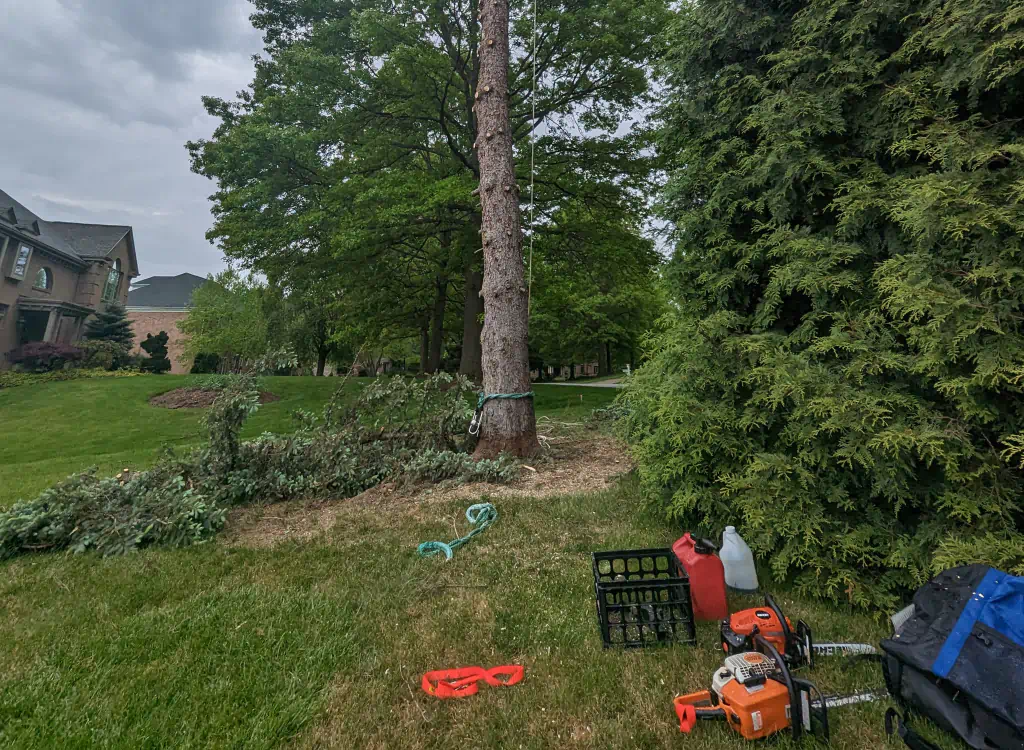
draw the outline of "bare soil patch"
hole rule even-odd
[[[511,484],[499,485],[480,483],[453,486],[433,485],[409,487],[393,483],[384,483],[348,500],[281,503],[236,509],[230,513],[222,539],[227,545],[257,548],[267,548],[288,540],[307,540],[325,533],[346,515],[387,506],[394,511],[416,515],[425,514],[430,506],[460,499],[476,500],[485,495],[498,499],[536,499],[602,491],[622,475],[632,470],[633,465],[624,444],[613,438],[601,434],[584,436],[576,435],[549,443],[545,455],[521,468],[519,478]]]
[[[214,389],[181,388],[150,398],[149,403],[154,406],[170,409],[197,408],[209,408],[223,391]],[[260,393],[260,403],[264,404],[280,400],[275,394],[264,391]]]

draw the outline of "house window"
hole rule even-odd
[[[32,248],[27,245],[20,245],[15,258],[13,267],[10,276],[16,279],[24,279],[27,274],[29,262],[32,254]]]
[[[114,301],[117,298],[122,274],[120,260],[116,259],[107,279],[102,298],[103,302],[109,303]]]
[[[36,275],[33,285],[34,289],[45,291],[51,291],[53,280],[52,271],[48,268],[45,267],[40,269]]]

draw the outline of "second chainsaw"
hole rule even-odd
[[[864,643],[814,643],[811,629],[804,621],[798,620],[795,628],[771,596],[766,594],[764,606],[736,612],[721,622],[721,644],[727,655],[754,651],[754,637],[759,635],[776,649],[790,669],[813,665],[814,656],[851,655],[873,655],[879,653],[874,646]]]

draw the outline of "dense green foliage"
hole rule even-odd
[[[474,464],[464,450],[471,411],[467,398],[473,387],[466,379],[440,374],[427,380],[380,379],[365,388],[354,408],[347,406],[343,391],[325,407],[322,414],[299,413],[303,427],[292,436],[265,434],[250,442],[241,440],[243,423],[259,409],[258,382],[250,376],[221,378],[221,393],[203,420],[209,440],[205,446],[178,454],[168,450],[153,468],[138,472],[124,472],[111,479],[97,479],[93,471],[75,475],[31,501],[20,502],[0,514],[0,559],[28,551],[70,548],[77,552],[95,550],[105,555],[121,554],[148,545],[183,546],[207,539],[224,525],[224,509],[233,505],[300,499],[341,499],[353,496],[391,477],[411,480],[510,481],[518,468],[513,462],[502,460]]]
[[[135,366],[136,359],[131,353],[131,345],[112,340],[100,339],[85,339],[79,345],[83,352],[81,366],[91,369],[102,369],[111,371],[131,368]]]
[[[198,353],[195,357],[189,374],[197,375],[202,374],[214,374],[219,371],[220,363],[220,356],[215,353]]]
[[[758,554],[811,592],[860,604],[893,605],[897,595],[954,562],[983,561],[1024,572],[1021,453],[1024,443],[1024,264],[1024,98],[1024,12],[1019,5],[995,0],[884,0],[854,4],[842,0],[742,3],[708,0],[682,6],[673,28],[661,148],[673,163],[663,211],[677,226],[678,247],[669,274],[677,307],[651,342],[652,363],[641,370],[626,398],[632,411],[627,426],[645,484],[664,493],[671,514],[713,530],[735,522]]]
[[[117,304],[111,304],[88,319],[84,331],[85,340],[96,340],[111,341],[131,348],[134,341],[134,334],[125,308]]]
[[[263,291],[230,269],[214,277],[193,291],[188,316],[177,324],[179,329],[186,337],[182,355],[190,360],[202,353],[216,353],[220,358],[252,360],[262,356],[268,348],[268,321],[263,306]]]

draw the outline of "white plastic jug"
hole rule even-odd
[[[724,566],[725,579],[727,586],[733,589],[746,592],[756,591],[758,587],[758,581],[752,553],[749,547],[737,532],[734,526],[727,526],[723,534],[719,556]]]

